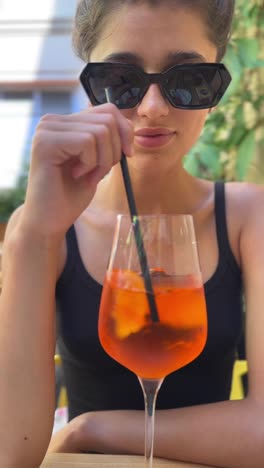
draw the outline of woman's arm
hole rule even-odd
[[[19,220],[12,233],[9,227],[5,244],[3,263],[4,273],[3,289],[0,298],[0,410],[1,417],[0,434],[0,466],[34,468],[40,464],[43,458],[51,436],[54,416],[55,396],[54,358],[55,340],[54,299],[60,244],[59,240],[50,240],[41,235],[37,236],[19,227]],[[15,222],[13,218],[11,225]]]
[[[263,468],[264,464],[263,443],[263,404],[246,400],[230,401],[179,409],[165,410],[156,412],[154,456],[164,458],[168,458],[224,468]],[[53,436],[48,452],[93,452],[117,454],[144,454],[144,413],[140,411],[103,411],[94,413],[86,413],[73,420],[64,428]]]
[[[22,210],[14,216],[9,226],[4,247],[3,266],[3,286],[0,304],[0,466],[11,468],[36,468],[40,463],[48,446],[53,424],[55,391],[54,376],[55,320],[55,289],[61,258],[62,245],[65,233],[89,204],[95,193],[98,183],[121,158],[121,150],[129,155],[133,134],[132,126],[111,103],[75,114],[67,115],[47,115],[42,118],[38,127],[33,141],[31,162],[25,203]]]
[[[246,297],[247,317],[246,325],[247,345],[247,355],[249,367],[249,392],[246,399],[238,401],[228,401],[186,408],[156,412],[156,422],[154,452],[156,456],[169,458],[225,468],[264,468],[264,462],[264,314],[264,192],[262,188],[251,187],[244,203],[245,221],[241,234],[240,250]],[[112,453],[124,453],[143,454],[144,418],[143,412],[129,411],[87,413],[72,421],[63,432],[56,434],[50,445],[50,451],[59,451],[63,445],[64,452],[68,446],[70,451],[94,451]]]

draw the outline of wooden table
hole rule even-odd
[[[85,455],[75,454],[50,454],[47,455],[40,468],[144,468],[144,461],[143,457],[137,456],[104,455],[99,455],[89,454]],[[172,461],[160,459],[154,459],[153,468],[201,468],[202,465]],[[206,467],[210,468],[214,467]]]

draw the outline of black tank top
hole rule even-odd
[[[59,351],[62,357],[64,374],[69,404],[69,419],[85,412],[102,410],[125,409],[144,409],[144,402],[141,388],[135,375],[107,355],[101,346],[98,336],[98,315],[102,286],[91,277],[85,268],[80,256],[74,227],[72,225],[66,236],[68,253],[65,268],[58,281],[56,290],[57,308],[58,340]],[[161,387],[157,401],[157,409],[167,409],[214,402],[229,399],[233,365],[236,354],[236,348],[242,332],[242,296],[241,273],[229,245],[226,221],[224,183],[215,183],[215,212],[219,259],[218,265],[214,274],[205,284],[205,290],[208,318],[208,336],[205,348],[200,356],[190,364],[166,377]]]

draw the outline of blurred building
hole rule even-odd
[[[74,54],[71,43],[71,35],[72,23],[77,0],[0,0],[0,189],[14,186],[20,173],[27,167],[30,155],[31,142],[35,127],[41,116],[46,113],[70,113],[84,107],[86,99],[78,83],[78,76],[83,64]]]

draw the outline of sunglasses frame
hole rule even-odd
[[[212,108],[216,106],[226,91],[232,79],[231,75],[223,63],[201,63],[183,64],[175,65],[160,73],[146,73],[139,67],[133,64],[129,64],[116,62],[89,62],[84,68],[79,79],[90,100],[93,105],[101,105],[102,103],[98,101],[94,94],[89,82],[89,74],[95,67],[99,68],[110,67],[133,70],[142,77],[142,81],[144,84],[140,93],[138,101],[135,105],[117,107],[120,109],[127,109],[135,107],[141,102],[148,89],[151,84],[158,84],[162,95],[168,100],[173,107],[186,110],[195,110]],[[221,80],[221,84],[214,97],[213,102],[209,105],[199,104],[201,105],[175,105],[172,98],[168,92],[167,94],[165,84],[166,76],[174,70],[176,71],[201,69],[204,70],[212,68],[219,72]]]

